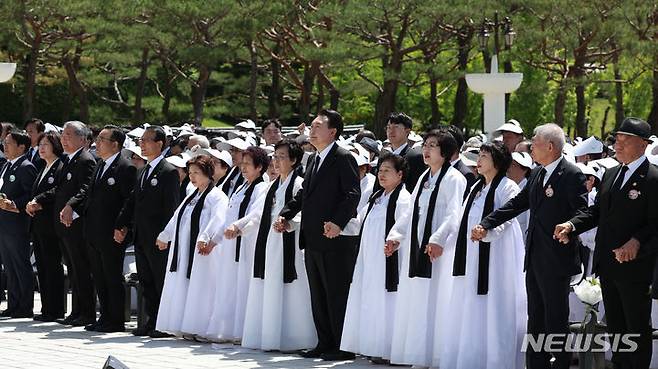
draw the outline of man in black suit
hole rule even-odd
[[[446,127],[447,130],[455,139],[457,141],[458,149],[453,155],[450,160],[451,165],[456,169],[466,178],[467,182],[466,189],[464,195],[464,199],[470,191],[471,186],[475,183],[476,179],[475,173],[466,165],[461,161],[460,156],[461,148],[464,142],[464,137],[462,131],[459,127],[452,125]]]
[[[25,211],[25,207],[30,198],[31,188],[36,176],[36,170],[25,154],[30,145],[29,137],[24,132],[12,131],[5,137],[5,150],[8,160],[0,171],[0,191],[3,195],[0,199],[0,251],[7,278],[8,308],[0,314],[2,316],[16,318],[25,318],[33,316],[33,274],[30,262],[29,229],[29,218]]]
[[[164,159],[163,151],[166,147],[166,134],[160,126],[149,126],[145,131],[140,140],[141,154],[148,159],[147,165],[139,171],[131,194],[126,201],[117,219],[114,234],[114,240],[118,243],[123,243],[128,232],[128,226],[132,229],[138,275],[141,286],[143,290],[148,319],[144,325],[132,331],[135,336],[148,336],[156,338],[169,336],[165,333],[155,330],[156,321],[164,282],[168,251],[159,249],[156,245],[157,236],[164,228],[172,216],[180,201],[180,187],[179,176],[176,168]]]
[[[649,368],[652,354],[651,323],[651,299],[649,292],[651,286],[658,243],[658,169],[650,163],[644,154],[651,132],[651,126],[639,118],[625,118],[615,135],[616,158],[622,164],[605,172],[595,203],[566,222],[555,226],[555,237],[568,244],[569,238],[598,226],[592,271],[600,277],[606,316],[606,325],[609,334],[639,334],[632,340],[639,346],[635,352],[613,351],[612,360],[616,368]],[[629,348],[622,342],[621,350]]]
[[[408,191],[412,192],[418,180],[427,167],[423,160],[421,147],[413,148],[409,145],[408,137],[412,128],[413,123],[410,117],[403,113],[397,113],[393,112],[389,117],[386,127],[386,134],[391,146],[392,152],[406,158],[409,166],[408,174],[405,180],[405,186]]]
[[[69,316],[59,322],[66,325],[83,326],[96,322],[94,291],[86,248],[83,236],[83,219],[73,211],[70,203],[83,187],[88,185],[96,163],[93,157],[85,147],[87,142],[88,129],[86,125],[79,121],[70,121],[65,123],[61,138],[61,142],[65,153],[63,160],[65,165],[56,180],[57,186],[50,190],[35,197],[34,201],[42,207],[44,203],[54,201],[55,230],[61,241],[63,256],[72,291],[72,310]]]
[[[45,162],[39,155],[38,143],[40,135],[45,131],[45,125],[41,119],[36,118],[32,118],[25,123],[25,130],[31,141],[31,145],[27,153],[28,159],[33,163],[39,173],[45,166]]]
[[[305,262],[310,288],[312,311],[319,342],[315,349],[304,353],[304,357],[320,357],[325,360],[341,360],[354,358],[354,354],[340,351],[340,343],[348,293],[355,261],[355,245],[347,237],[339,235],[341,231],[355,215],[360,196],[359,171],[355,160],[351,153],[338,146],[335,142],[343,130],[342,116],[334,110],[324,110],[311,122],[310,141],[317,150],[316,154],[310,158],[304,181],[304,188],[284,208],[274,226],[276,230],[282,231],[288,228],[288,221],[302,211],[300,241],[305,250]]]
[[[488,231],[530,209],[526,243],[525,267],[528,304],[528,333],[538,339],[538,334],[557,334],[564,335],[562,341],[558,336],[555,341],[559,352],[553,353],[555,360],[551,368],[569,368],[570,355],[564,348],[568,332],[570,276],[580,273],[579,245],[575,239],[565,246],[553,238],[553,231],[556,225],[571,219],[577,212],[586,208],[588,203],[585,177],[577,167],[563,158],[562,151],[565,141],[563,129],[553,123],[537,126],[534,132],[532,158],[541,165],[532,170],[527,185],[513,198],[500,208],[487,216],[472,231],[472,240],[479,241],[486,236]],[[528,369],[543,368],[550,368],[550,354],[543,351],[534,351],[528,346],[527,359]]]
[[[84,217],[83,231],[87,245],[91,270],[100,306],[100,317],[98,321],[85,327],[88,331],[109,332],[124,331],[124,302],[125,298],[123,268],[123,263],[125,252],[125,244],[115,242],[114,237],[115,222],[123,205],[131,193],[136,179],[136,168],[120,154],[126,137],[120,127],[108,125],[96,136],[96,149],[101,160],[97,165],[89,185],[83,188],[69,203],[73,209]]]

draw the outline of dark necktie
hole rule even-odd
[[[98,164],[99,168],[96,179],[96,183],[98,183],[102,177],[105,166],[105,162],[101,160]]]
[[[620,171],[618,176],[613,185],[612,190],[613,192],[621,190],[624,180],[625,175],[628,169],[627,165],[623,165]]]
[[[319,154],[316,154],[315,159],[313,165],[311,179],[311,185],[315,182],[317,173],[320,165],[320,159],[321,161]]]
[[[148,164],[144,167],[144,171],[140,183],[141,181],[141,187],[143,190],[144,186],[144,183],[146,180],[147,179],[150,168],[150,164]]]
[[[543,167],[540,171],[538,181],[538,186],[541,188],[545,187],[544,186],[544,181],[546,173],[546,169],[544,168]]]

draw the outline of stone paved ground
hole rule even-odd
[[[53,323],[35,322],[31,319],[14,319],[0,318],[0,368],[58,369],[89,368],[101,369],[109,354],[114,356],[130,369],[217,368],[311,368],[370,369],[377,368],[361,358],[354,361],[327,363],[322,361],[306,359],[293,355],[286,355],[276,352],[263,352],[226,344],[204,344],[171,338],[161,339],[145,339],[133,336],[128,333],[117,333],[103,334],[85,331],[82,327],[68,327]],[[35,294],[35,311],[39,311],[39,297]],[[5,309],[7,304],[3,302],[0,308]],[[135,327],[134,320],[128,327]]]

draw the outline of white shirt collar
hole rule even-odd
[[[116,159],[120,153],[121,152],[117,152],[105,161],[105,162],[102,173],[104,173],[111,165]]]
[[[165,156],[161,154],[161,155],[152,160],[151,162],[147,163],[148,166],[149,164],[149,171],[152,171],[159,163],[164,157]]]
[[[639,158],[632,162],[627,165],[628,169],[626,175],[628,177],[633,174],[636,169],[646,160],[646,157],[647,156],[643,155],[639,157]]]
[[[70,154],[68,154],[68,158],[69,160],[73,159],[74,156],[84,148],[82,147],[80,148],[74,152]]]
[[[450,162],[451,166],[453,166],[454,168],[455,164],[461,159],[458,157],[456,157],[458,158]]]
[[[10,167],[14,165],[20,158],[24,156],[25,155],[22,155],[14,159],[9,161],[10,163]]]
[[[334,141],[331,143],[321,151],[317,154],[320,158],[320,166],[321,166],[326,157],[332,148],[335,144],[335,141]]]
[[[544,178],[545,183],[550,177],[560,162],[563,158],[563,156],[560,156],[559,158],[544,167],[544,168],[546,172]]]
[[[408,143],[405,143],[393,151],[393,154],[397,154],[400,155],[403,150],[408,146]]]

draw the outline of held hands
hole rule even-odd
[[[323,235],[328,238],[332,239],[340,235],[341,230],[337,225],[332,222],[324,222],[324,231]]]
[[[241,235],[241,231],[238,227],[233,224],[226,228],[224,232],[224,237],[229,240],[234,239]]]
[[[60,213],[60,222],[66,226],[66,227],[70,227],[72,225],[73,221],[73,210],[71,206],[70,205],[66,205],[62,210]]]
[[[122,244],[124,241],[127,234],[127,229],[128,228],[124,227],[121,229],[115,229],[114,232],[114,241],[119,244]]]
[[[399,241],[392,240],[388,240],[385,242],[384,253],[386,257],[388,257],[392,255],[399,247],[400,243]]]
[[[640,246],[640,242],[634,238],[631,238],[623,245],[619,248],[612,250],[615,255],[616,260],[620,263],[631,261],[635,259],[639,250]]]
[[[29,216],[34,217],[38,211],[40,211],[43,209],[41,205],[34,200],[32,200],[27,204],[26,208],[26,212]]]
[[[475,242],[476,242],[480,241],[486,237],[488,232],[483,226],[478,224],[472,229],[471,234],[471,240]]]
[[[560,243],[567,244],[569,243],[569,234],[573,231],[573,227],[571,223],[567,222],[556,225],[554,232],[553,238],[559,241]]]
[[[430,243],[425,246],[425,250],[424,253],[428,255],[430,257],[430,261],[433,262],[434,261],[443,254],[443,247],[437,244]]]
[[[198,240],[197,245],[198,253],[201,255],[209,255],[212,251],[215,245],[212,241],[209,242],[199,241]]]
[[[0,209],[11,212],[18,213],[19,211],[13,201],[6,199],[0,199]]]
[[[166,250],[168,247],[168,243],[162,241],[158,239],[156,241],[156,246],[157,246],[159,250]]]
[[[274,222],[272,227],[276,232],[281,233],[286,232],[290,227],[289,222],[283,217],[279,216],[275,222]]]

